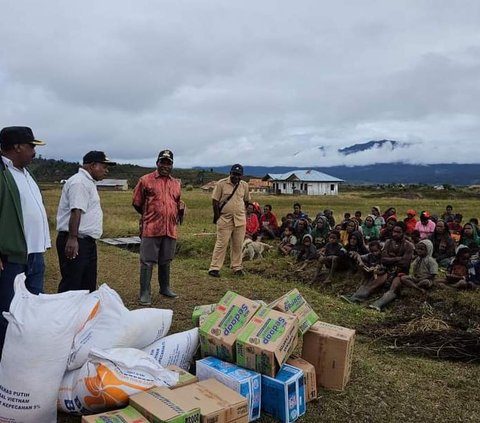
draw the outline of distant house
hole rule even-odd
[[[315,195],[338,195],[339,190],[338,189],[339,183],[344,182],[343,180],[327,174],[314,170],[296,170],[281,174],[267,174],[261,179],[271,182],[272,186],[271,191],[277,194],[292,194]]]
[[[263,179],[257,178],[251,178],[248,183],[250,192],[259,193],[267,193],[271,190],[272,184],[270,181],[264,181]]]
[[[104,179],[96,182],[97,189],[100,190],[111,190],[124,191],[128,190],[128,181],[123,179]]]

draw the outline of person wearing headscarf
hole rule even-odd
[[[361,226],[362,231],[363,235],[365,241],[368,242],[379,239],[379,228],[374,224],[375,216],[373,215],[368,215],[365,219],[365,220]]]
[[[464,223],[464,225],[460,235],[460,244],[467,246],[472,251],[472,255],[477,253],[479,249],[480,245],[480,237],[479,237],[476,225],[470,222]]]
[[[415,229],[417,223],[417,219],[415,217],[417,212],[413,209],[408,209],[406,213],[407,213],[407,217],[403,220],[406,226],[406,231],[407,235],[410,235]]]
[[[329,225],[326,217],[322,215],[317,217],[314,228],[311,232],[314,244],[317,249],[322,248],[326,244],[328,237],[329,229]]]
[[[379,206],[373,206],[371,210],[371,213],[374,217],[374,224],[379,230],[383,227],[385,223],[385,219],[380,215],[380,210]]]

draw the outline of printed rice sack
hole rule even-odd
[[[102,284],[98,290],[91,293],[84,307],[89,311],[88,318],[79,333],[75,336],[67,366],[68,371],[79,368],[87,361],[89,352],[93,348],[101,349],[122,347],[133,348],[142,348],[159,339],[167,334],[171,324],[173,311],[152,308],[129,311],[124,305],[119,295],[106,284]]]
[[[59,294],[47,295],[33,295],[25,288],[25,277],[22,273],[14,281],[15,293],[9,312],[3,314],[9,322],[0,367],[0,422],[17,423],[55,423],[57,419],[57,409],[56,404],[58,391],[65,369],[74,334],[79,330],[85,319],[81,312],[82,303],[86,300],[88,291],[70,291]]]
[[[156,386],[174,386],[178,381],[178,374],[170,370],[164,368],[148,354],[140,350],[131,348],[115,348],[104,350],[92,349],[87,362],[79,369],[66,372],[61,383],[58,393],[58,407],[63,411],[74,414],[88,414],[97,413],[126,406],[131,395],[141,392]]]
[[[142,350],[149,354],[159,363],[163,366],[175,365],[183,369],[188,371],[194,355],[199,345],[198,327],[190,330],[170,335],[157,341]]]

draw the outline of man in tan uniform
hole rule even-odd
[[[245,214],[246,203],[251,202],[249,191],[248,184],[241,179],[243,175],[243,167],[239,163],[232,166],[229,177],[219,180],[214,189],[212,196],[212,202],[214,217],[214,222],[217,226],[217,237],[208,274],[213,277],[220,277],[219,271],[223,265],[228,245],[231,244],[231,261],[230,266],[236,276],[243,276],[242,261],[242,244],[245,238],[246,222],[246,212]]]

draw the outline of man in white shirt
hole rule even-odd
[[[108,167],[116,164],[108,159],[103,151],[91,151],[83,157],[83,165],[76,174],[69,178],[63,188],[57,212],[57,234],[56,244],[62,278],[57,292],[64,292],[70,290],[80,290],[85,289],[91,292],[96,290],[97,280],[97,257],[96,240],[101,237],[103,230],[103,214],[100,204],[100,200],[95,182],[104,179],[108,172]]]
[[[3,346],[7,323],[1,313],[8,310],[14,294],[14,288],[13,284],[16,276],[21,273],[25,273],[26,277],[25,284],[29,291],[35,294],[43,292],[45,266],[43,254],[51,245],[47,217],[39,187],[26,168],[32,161],[35,156],[35,146],[46,144],[42,141],[36,140],[31,129],[27,127],[14,126],[3,128],[0,132],[0,146],[1,150],[0,169],[0,356]]]

